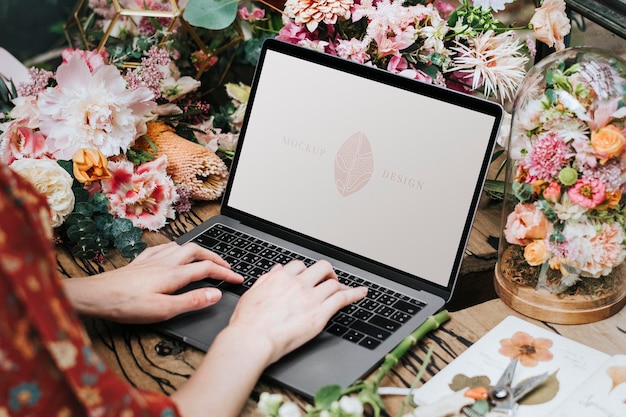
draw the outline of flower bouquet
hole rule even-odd
[[[124,257],[133,258],[147,246],[141,240],[143,230],[159,230],[181,212],[188,211],[192,200],[214,200],[221,196],[235,148],[249,89],[244,83],[228,83],[213,76],[217,67],[228,68],[235,60],[239,66],[253,67],[256,62],[255,48],[270,31],[273,20],[259,7],[241,7],[225,29],[215,33],[186,25],[180,20],[178,6],[184,6],[184,1],[89,0],[80,2],[75,14],[65,27],[71,47],[63,50],[61,65],[51,71],[41,68],[30,68],[30,81],[16,85],[0,80],[0,158],[29,180],[48,197],[58,241],[70,247],[77,258],[100,260],[109,249],[118,248]],[[234,26],[247,29],[247,37],[232,44]],[[72,32],[71,22],[79,26],[79,36]],[[227,54],[219,45],[233,46]]]
[[[307,0],[287,0],[284,13],[289,19],[278,35],[278,39],[309,47],[418,80],[470,93],[479,94],[502,101],[512,98],[525,75],[529,56],[534,53],[535,39],[562,50],[564,36],[569,33],[570,27],[563,0],[545,0],[529,23],[513,26],[504,24],[495,18],[496,12],[504,10],[507,0],[462,0],[459,5],[446,1],[356,0],[331,0],[322,2]],[[529,32],[535,35],[524,40],[516,33]]]
[[[123,256],[133,258],[146,247],[141,240],[143,230],[158,230],[175,217],[177,210],[188,210],[191,194],[185,183],[174,183],[170,170],[176,168],[168,163],[168,155],[160,153],[150,138],[146,136],[148,125],[172,116],[179,125],[183,125],[185,113],[179,105],[196,119],[202,114],[201,101],[192,109],[179,101],[182,92],[191,93],[201,84],[191,77],[179,76],[166,50],[153,45],[142,58],[141,65],[134,68],[121,69],[109,63],[107,53],[66,49],[63,54],[63,62],[54,72],[34,68],[30,70],[31,81],[9,88],[3,81],[4,103],[11,103],[0,127],[0,156],[5,163],[34,184],[48,198],[58,239],[71,246],[74,255],[83,259],[98,259],[111,247],[119,248]],[[213,153],[209,149],[180,138],[207,153]],[[216,157],[223,166],[220,174],[224,181],[226,168],[222,160]],[[146,150],[137,146],[140,141],[151,144]]]
[[[515,100],[508,153],[510,165],[507,175],[508,193],[505,202],[506,221],[501,242],[499,268],[500,279],[548,293],[598,296],[616,289],[622,297],[624,284],[623,263],[626,256],[626,210],[623,194],[626,189],[626,139],[625,134],[626,106],[626,63],[601,51],[585,48],[570,48],[546,58],[530,71]]]

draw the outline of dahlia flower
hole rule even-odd
[[[76,151],[82,148],[90,148],[97,149],[107,157],[126,152],[136,138],[145,132],[145,118],[156,105],[152,100],[153,94],[147,89],[141,87],[135,90],[129,90],[117,67],[110,65],[99,66],[92,74],[85,62],[74,57],[66,64],[59,66],[56,76],[58,87],[49,88],[39,96],[37,103],[40,111],[41,131],[47,138],[47,144],[55,158],[69,160]]]
[[[131,220],[136,227],[151,230],[158,230],[166,224],[168,218],[175,218],[174,204],[178,198],[175,185],[166,172],[167,164],[167,156],[162,156],[153,161],[142,164],[135,171],[132,162],[125,160],[117,162],[109,162],[108,167],[112,178],[102,180],[102,188],[109,200],[110,206],[110,211],[113,215]]]
[[[289,17],[294,19],[296,23],[306,25],[307,29],[311,32],[316,30],[320,22],[328,24],[335,24],[338,18],[344,18],[346,19],[350,17],[350,9],[353,4],[353,0],[287,0],[284,7],[285,14]]]

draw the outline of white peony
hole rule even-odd
[[[57,87],[48,89],[40,94],[37,103],[40,111],[41,131],[47,138],[47,143],[55,158],[69,160],[76,151],[82,148],[98,149],[106,157],[117,155],[126,151],[134,142],[135,138],[145,132],[145,117],[156,105],[151,91],[144,86],[134,90],[128,89],[125,81],[116,67],[112,65],[99,66],[92,74],[85,62],[78,58],[71,58],[67,64],[63,64],[57,69],[56,79],[58,83]]]
[[[73,177],[55,161],[48,159],[30,159],[26,158],[17,160],[10,165],[10,168],[34,185],[38,192],[46,196],[49,207],[50,207],[53,227],[57,227],[63,224],[64,220],[73,210],[75,201],[72,189]]]

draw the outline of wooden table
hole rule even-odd
[[[172,339],[165,337],[146,326],[131,326],[90,319],[86,323],[96,349],[111,368],[135,386],[169,394],[191,376],[203,357],[203,353]],[[386,386],[408,387],[412,382],[429,346],[434,345],[434,353],[423,380],[427,380],[508,315],[519,315],[496,298],[482,303],[476,292],[465,298],[466,308],[452,312],[450,321],[416,345],[388,375],[382,383]],[[493,277],[493,270],[496,260],[496,250],[492,243],[500,226],[500,206],[486,199],[481,204],[462,266],[460,287],[473,288],[468,284],[462,284],[464,279],[471,284],[473,274],[482,273],[479,285],[493,288],[493,281],[486,281],[484,277]],[[528,319],[561,334],[611,354],[626,353],[626,309],[616,315],[598,323],[577,326],[551,325]],[[183,215],[157,233],[146,233],[144,240],[150,245],[166,242],[184,233],[218,210],[217,203],[196,204],[192,211]],[[57,259],[60,274],[68,278],[92,274],[120,267],[128,262],[116,254],[109,256],[100,264],[74,259],[64,247],[59,247]],[[294,394],[260,380],[241,415],[246,417],[259,415],[255,410],[259,394],[265,391],[280,392],[304,406],[306,402]],[[387,399],[390,411],[396,409],[400,399]]]

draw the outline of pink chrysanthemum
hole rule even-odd
[[[553,133],[548,133],[536,139],[525,159],[525,164],[530,175],[534,178],[549,181],[555,178],[568,161],[573,155],[570,148],[561,136]]]
[[[600,180],[596,178],[581,178],[568,190],[568,195],[573,203],[585,208],[592,209],[602,203],[606,198],[606,188]]]
[[[175,218],[174,204],[178,199],[175,185],[166,172],[167,162],[167,156],[162,156],[155,160],[141,165],[135,170],[133,164],[129,161],[111,162],[107,165],[113,177],[102,181],[102,188],[109,200],[111,213],[119,217],[130,219],[136,227],[151,230],[158,230],[166,224],[168,218]]]

